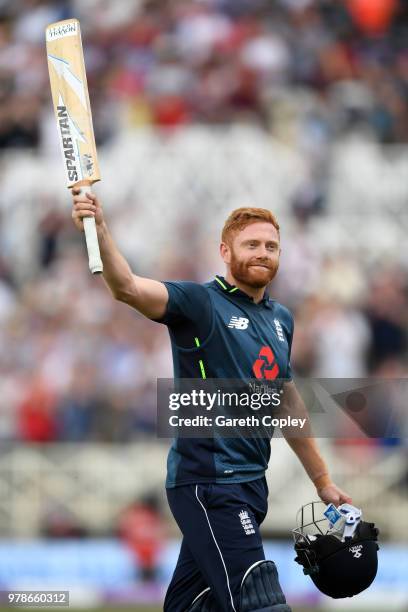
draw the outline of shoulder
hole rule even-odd
[[[161,319],[155,321],[169,325],[176,325],[186,321],[185,319],[196,321],[207,316],[210,308],[210,300],[207,289],[201,284],[193,281],[166,280],[162,282],[168,290],[168,300],[165,314]]]
[[[170,305],[177,304],[183,304],[187,306],[195,306],[198,304],[205,304],[208,299],[208,291],[205,285],[192,281],[184,281],[175,280],[167,281],[163,281],[168,291]]]
[[[170,290],[186,293],[202,293],[207,290],[205,288],[206,284],[201,284],[193,281],[177,280],[166,280],[161,282]]]

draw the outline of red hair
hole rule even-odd
[[[226,243],[230,243],[232,235],[242,230],[249,225],[258,222],[264,222],[272,224],[277,231],[279,238],[280,236],[280,226],[274,214],[269,209],[250,207],[243,207],[233,210],[225,222],[222,232],[222,242]]]

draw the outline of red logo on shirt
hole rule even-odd
[[[275,361],[275,357],[271,348],[267,346],[263,346],[260,350],[257,358],[253,365],[253,370],[254,374],[257,379],[263,379],[272,380],[277,378],[279,374],[279,367]]]

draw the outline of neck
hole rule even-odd
[[[267,287],[255,288],[250,286],[246,284],[241,282],[234,278],[230,271],[228,271],[225,277],[226,280],[229,284],[237,286],[237,287],[248,295],[252,297],[255,303],[259,303],[262,299],[264,295],[265,289]]]

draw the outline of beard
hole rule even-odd
[[[276,275],[278,270],[279,265],[279,261],[272,261],[268,259],[258,260],[260,259],[246,261],[240,260],[236,257],[235,253],[232,250],[231,255],[230,269],[232,276],[237,280],[246,285],[253,288],[259,288],[266,287]],[[253,267],[255,266],[266,266],[264,267]]]

